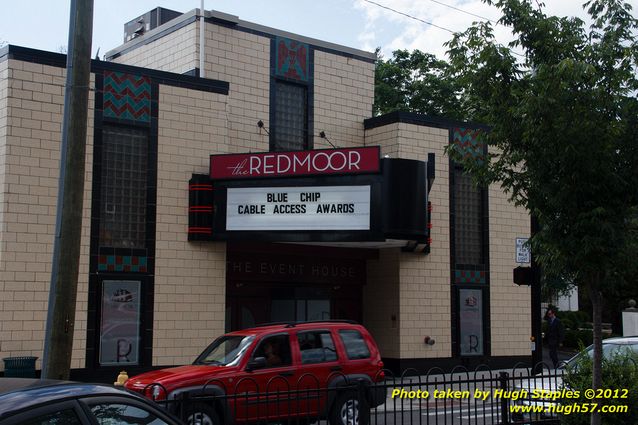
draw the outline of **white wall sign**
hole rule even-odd
[[[516,263],[522,264],[531,262],[531,253],[528,243],[529,238],[516,238]]]
[[[365,186],[331,186],[295,187],[227,188],[227,197],[226,229],[230,231],[283,230],[370,230],[370,186]]]
[[[102,299],[102,313],[100,331],[100,352],[99,357],[101,365],[139,364],[140,325],[141,303],[140,297],[141,281],[134,281],[104,280],[103,284]]]
[[[472,289],[459,289],[459,316],[460,338],[460,354],[464,356],[476,356],[483,355],[484,351],[483,325],[482,290]]]

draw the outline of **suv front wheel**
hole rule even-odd
[[[367,425],[369,422],[370,408],[365,398],[360,398],[356,392],[352,391],[349,391],[339,394],[332,408],[330,420],[331,425]]]
[[[185,422],[188,425],[220,425],[221,423],[219,417],[214,409],[210,406],[206,404],[202,403],[194,403],[186,409]]]

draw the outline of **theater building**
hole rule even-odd
[[[486,151],[476,140],[483,126],[408,113],[371,117],[374,89],[374,54],[258,25],[216,11],[205,11],[204,63],[200,64],[199,9],[182,14],[159,9],[126,24],[127,42],[107,53],[106,60],[92,62],[79,284],[71,374],[112,377],[123,368],[131,374],[154,367],[189,363],[214,338],[224,332],[273,321],[349,319],[363,323],[376,338],[387,366],[395,370],[484,363],[499,367],[530,360],[530,289],[512,284],[517,239],[529,237],[530,220],[526,212],[511,205],[498,185],[480,190],[444,152],[448,144],[481,161]],[[55,224],[66,62],[63,55],[7,45],[0,53],[0,357],[30,355],[42,357]]]

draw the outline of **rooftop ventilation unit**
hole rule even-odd
[[[183,14],[182,13],[164,8],[158,7],[124,24],[124,41],[125,43],[135,38],[140,36],[153,29]]]

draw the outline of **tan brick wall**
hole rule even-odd
[[[374,64],[355,59],[315,50],[314,59],[314,130],[313,139],[315,148],[332,148],[326,141],[318,136],[321,131],[325,131],[327,138],[335,145],[340,147],[351,146],[362,146],[364,142],[364,133],[363,120],[371,117],[374,98]]]
[[[7,111],[5,133],[0,140],[5,154],[1,192],[4,199],[0,238],[0,357],[27,355],[42,356],[54,236],[59,169],[61,130],[64,97],[65,69],[18,61],[10,60],[3,65],[7,83],[6,98],[7,108],[0,108]],[[89,243],[92,172],[94,91],[90,91],[89,110],[81,250],[74,342],[71,368],[84,367],[88,286]],[[6,119],[0,116],[0,124]],[[91,87],[95,83],[92,76]],[[36,366],[40,368],[40,358]]]
[[[206,24],[205,61],[205,77],[230,82],[230,91],[225,100],[225,118],[229,123],[227,139],[224,141],[233,153],[269,151],[269,138],[266,132],[257,128],[257,122],[262,119],[266,128],[270,128],[269,118],[270,74],[270,39],[268,38],[212,24]],[[199,20],[169,35],[126,53],[116,59],[117,62],[167,71],[181,73],[199,67]],[[165,56],[170,56],[175,54],[180,56],[167,61]],[[184,52],[172,53],[180,50]]]
[[[380,249],[378,259],[367,261],[367,281],[363,291],[363,322],[377,343],[381,352],[382,357],[399,358],[399,332],[400,327],[399,290],[399,249]]]
[[[198,26],[191,24],[177,30],[151,43],[137,47],[119,57],[114,59],[113,62],[157,69],[173,72],[180,74],[187,72],[199,67],[198,60]]]
[[[257,128],[257,121],[262,120],[266,128],[270,128],[269,116],[270,92],[270,38],[208,23],[206,27],[205,60],[205,74],[207,78],[230,82],[227,111],[231,152],[260,152],[269,150],[269,138],[266,132]],[[331,142],[339,147],[362,146],[364,142],[363,120],[370,117],[374,98],[374,64],[330,53],[314,51],[314,97],[313,108],[314,134],[310,136],[316,148],[331,148],[326,141],[317,135],[323,130]],[[117,62],[174,72],[184,72],[199,66],[198,21],[162,38],[124,54],[115,60]]]
[[[436,174],[434,184],[430,192],[430,200],[433,204],[432,229],[432,252],[428,255],[413,253],[401,253],[399,249],[395,249],[398,266],[398,311],[399,329],[395,331],[398,336],[392,342],[398,341],[398,347],[384,347],[393,357],[414,358],[449,357],[451,353],[449,242],[449,183],[447,158],[444,154],[444,148],[448,141],[448,130],[401,123],[396,123],[367,130],[365,136],[367,145],[380,145],[382,153],[391,157],[427,161],[427,153],[434,153],[436,158]],[[431,346],[423,344],[424,335],[435,339],[435,345]],[[372,286],[364,288],[364,292],[377,289]],[[380,331],[387,330],[380,325]]]
[[[431,236],[432,240],[431,253],[427,255],[412,253],[404,253],[401,257],[400,277],[401,285],[401,320],[403,324],[401,331],[401,358],[418,358],[447,357],[451,356],[450,298],[449,237],[449,192],[448,161],[444,153],[444,148],[448,142],[448,130],[402,123],[398,127],[398,157],[426,161],[428,153],[434,153],[436,163],[434,184],[430,191],[430,198],[433,208]],[[424,335],[435,339],[435,345],[431,346],[423,344]]]
[[[381,150],[381,156],[387,155],[391,157],[397,158],[399,150],[399,123],[396,123],[370,129],[365,131],[365,146],[380,146]]]
[[[230,88],[228,99],[227,117],[229,125],[230,150],[235,153],[269,151],[269,136],[257,127],[257,121],[262,120],[266,128],[270,128],[269,116],[270,94],[270,39],[265,37],[207,23],[206,30],[206,77],[229,82]]]
[[[512,203],[508,203],[508,196],[496,185],[492,185],[489,190],[490,242],[490,303],[492,356],[530,355],[531,318],[531,292],[529,287],[516,285],[512,281],[512,270],[518,265],[515,261],[515,237],[529,237],[530,231],[530,217],[524,209],[515,207]]]
[[[7,152],[8,116],[8,91],[9,81],[8,77],[9,73],[9,60],[0,61],[0,225],[3,226],[6,209],[5,198],[5,192],[4,188],[5,184],[6,156]],[[0,226],[0,265],[3,260],[4,251],[2,245],[5,239],[4,236],[5,228]],[[3,311],[0,309],[0,323],[9,319],[3,316]],[[0,280],[0,293],[4,292],[4,282]]]
[[[226,243],[195,243],[187,241],[188,215],[188,182],[193,173],[207,173],[209,168],[208,157],[211,153],[228,153],[228,145],[224,143],[228,131],[225,116],[225,95],[216,94],[160,85],[158,144],[158,175],[154,322],[153,347],[153,365],[188,364],[214,339],[224,331],[225,309],[225,271]]]

